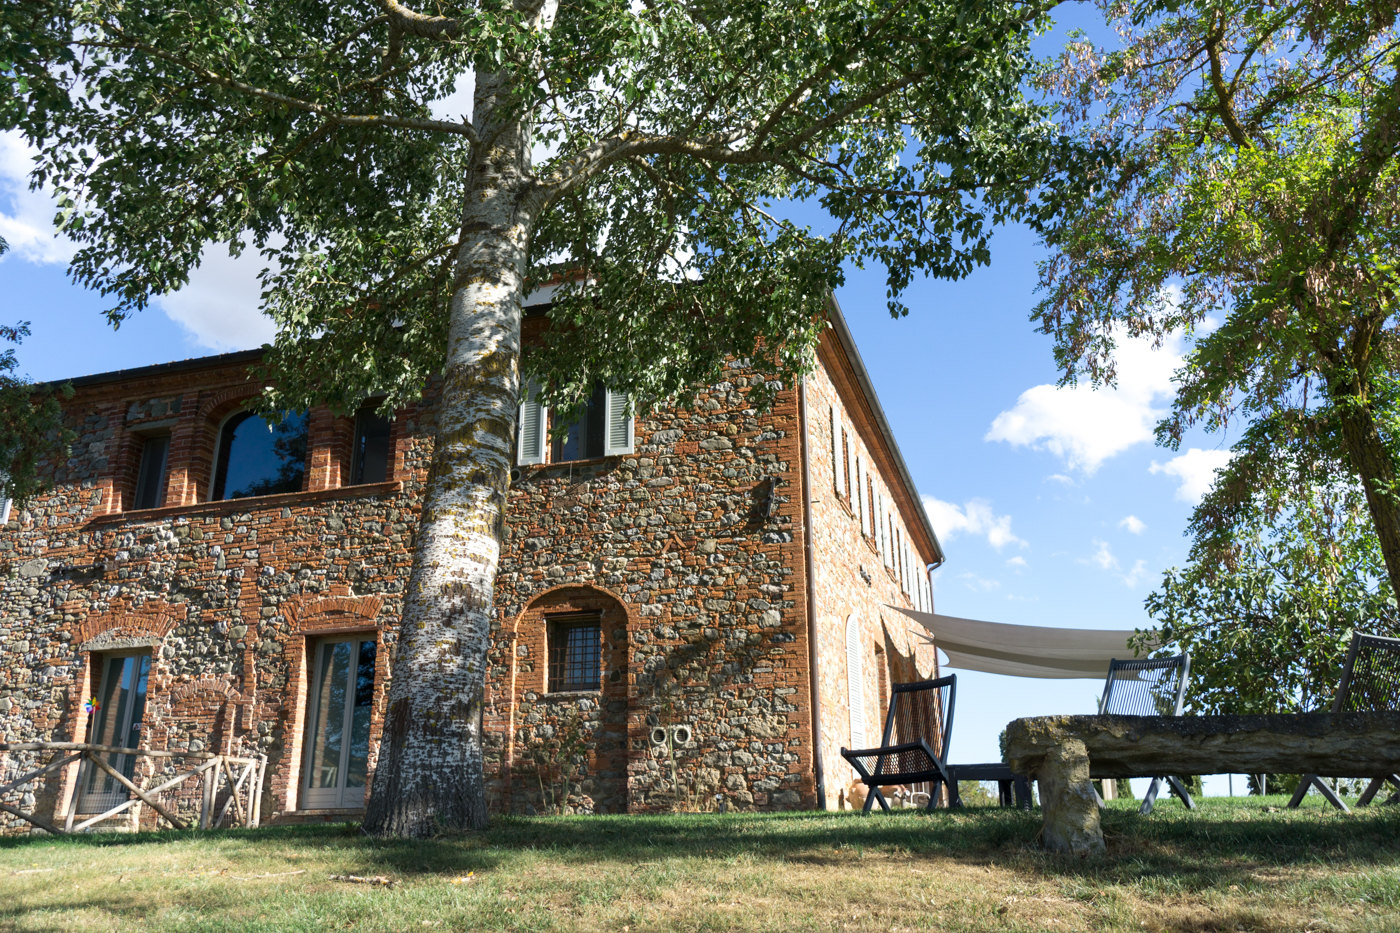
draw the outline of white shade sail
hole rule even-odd
[[[1137,633],[1131,630],[1085,630],[1015,625],[972,620],[896,607],[891,607],[916,620],[932,635],[932,643],[948,656],[948,667],[1023,677],[1061,679],[1106,677],[1111,659],[1133,659],[1135,653],[1127,641]]]

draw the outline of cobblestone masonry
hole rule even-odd
[[[719,794],[733,807],[778,809],[816,806],[799,392],[785,388],[774,408],[760,413],[746,399],[759,378],[735,365],[727,380],[700,391],[693,406],[639,416],[634,455],[521,468],[511,489],[507,544],[500,565],[486,709],[488,796],[498,811],[632,812],[713,806]],[[96,692],[104,655],[148,650],[153,658],[143,742],[149,747],[267,754],[264,820],[339,818],[345,814],[298,809],[311,649],[322,635],[365,632],[377,642],[371,768],[434,423],[430,403],[396,413],[389,482],[345,488],[353,420],[312,411],[306,492],[206,503],[218,428],[257,388],[245,376],[253,354],[232,355],[80,382],[68,416],[79,437],[67,462],[50,465],[54,490],[13,514],[0,535],[0,727],[5,741],[83,739],[89,728],[82,701]],[[923,566],[937,556],[923,532],[903,590],[898,569],[886,569],[848,494],[838,496],[829,426],[833,404],[889,505],[892,528],[909,541],[918,499],[897,474],[840,343],[833,338],[823,343],[820,368],[807,385],[820,679],[828,807],[844,802],[849,773],[836,748],[850,742],[845,622],[858,616],[872,742],[889,682],[932,673],[933,654],[886,604],[915,605]],[[583,693],[548,693],[546,631],[551,617],[593,612],[602,624],[601,689]],[[126,512],[144,435],[172,435],[163,508]],[[48,815],[63,811],[78,779],[72,768],[3,799]],[[0,784],[42,761],[35,754],[0,755]],[[0,832],[24,832],[27,826],[5,816]],[[133,819],[154,826],[148,810]]]

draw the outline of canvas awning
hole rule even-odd
[[[961,669],[1036,678],[1105,678],[1111,659],[1132,659],[1136,654],[1127,642],[1136,633],[1131,630],[1085,630],[1016,625],[981,621],[892,607],[917,621],[932,635],[932,643],[948,656],[948,667]]]

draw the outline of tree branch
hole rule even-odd
[[[1234,113],[1231,94],[1224,81],[1222,64],[1218,47],[1219,42],[1223,39],[1225,28],[1223,16],[1220,17],[1218,27],[1205,39],[1205,48],[1209,58],[1211,83],[1218,100],[1217,110],[1231,138],[1239,148],[1253,148],[1252,143]]]
[[[476,131],[469,123],[452,123],[429,119],[420,119],[380,114],[348,114],[338,113],[324,105],[251,85],[223,75],[150,45],[127,38],[117,29],[110,32],[120,38],[120,42],[83,42],[86,46],[123,48],[132,51],[138,51],[181,68],[209,83],[261,100],[319,116],[335,124],[351,126],[386,126],[462,136],[473,142],[477,141]]]
[[[382,0],[383,6],[392,19],[393,24],[404,33],[426,39],[453,39],[460,35],[462,29],[460,20],[450,17],[425,15],[409,9],[396,0]]]

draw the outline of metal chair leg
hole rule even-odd
[[[1287,804],[1288,808],[1297,808],[1301,803],[1311,785],[1315,783],[1321,786],[1321,782],[1317,775],[1309,773],[1303,775],[1297,788]]]
[[[1140,807],[1140,815],[1148,815],[1152,812],[1160,786],[1160,779],[1154,776],[1151,783]]]
[[[1190,795],[1177,778],[1170,776],[1165,778],[1171,788],[1179,797],[1188,810],[1196,810],[1196,805]]]
[[[1033,805],[1033,801],[1030,787],[1028,779],[1023,776],[1016,775],[1013,780],[1013,786],[1015,794],[1017,808],[1027,810],[1031,810]]]
[[[1345,803],[1321,778],[1314,777],[1314,782],[1322,796],[1335,807],[1345,813],[1349,813],[1350,810]]]
[[[878,796],[883,806],[884,802],[880,796],[878,788],[872,785],[867,785],[868,789],[865,802],[861,813],[868,814],[872,809],[875,802]]]
[[[1373,778],[1359,799],[1358,806],[1369,806],[1377,794],[1389,783],[1400,789],[1400,776],[1391,775]]]

